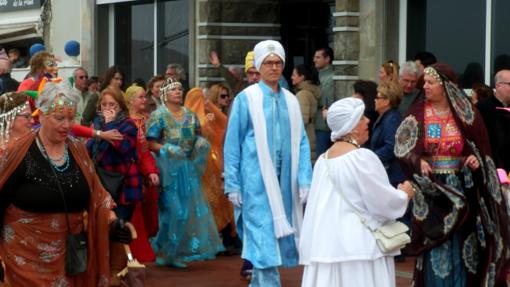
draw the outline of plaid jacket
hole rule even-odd
[[[106,170],[122,173],[125,175],[124,184],[120,200],[120,203],[124,203],[141,200],[143,197],[142,189],[143,181],[143,177],[138,167],[137,162],[138,158],[137,153],[137,143],[138,129],[132,119],[126,117],[124,113],[120,113],[115,121],[105,124],[99,116],[94,119],[94,129],[105,131],[116,129],[124,136],[123,140],[115,141],[111,144],[101,139],[92,139],[86,144],[89,152],[96,165]]]

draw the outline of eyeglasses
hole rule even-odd
[[[498,82],[498,84],[504,84],[505,85],[510,86],[510,82]]]
[[[225,99],[229,97],[229,95],[227,94],[222,94],[218,96],[222,99]]]
[[[283,66],[283,62],[281,61],[266,61],[261,64],[267,67],[272,67],[277,66],[275,67],[279,68]]]
[[[383,96],[377,96],[375,97],[376,101],[378,99],[387,99],[387,97]]]
[[[78,76],[79,79],[87,79],[90,77],[87,75],[81,75],[83,76]]]
[[[32,114],[28,113],[19,113],[21,114],[17,114],[16,117],[22,117],[26,119],[27,120],[33,119],[32,118]]]

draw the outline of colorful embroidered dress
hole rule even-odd
[[[425,159],[436,174],[451,174],[459,171],[462,163],[462,154],[464,146],[464,140],[454,118],[450,112],[442,117],[438,116],[430,104],[426,102],[425,107],[425,128],[426,132],[424,146],[425,147],[424,154],[427,155]]]
[[[159,218],[160,226],[158,234],[152,241],[152,245],[157,257],[156,262],[161,265],[173,264],[177,262],[210,259],[214,258],[216,253],[223,249],[209,206],[203,194],[201,183],[201,177],[206,165],[206,156],[209,150],[209,145],[205,139],[200,136],[200,124],[195,114],[185,108],[181,121],[176,120],[165,106],[161,106],[153,112],[147,126],[147,137],[148,141],[155,140],[162,144],[161,152],[155,157],[160,171],[162,190],[159,200]]]
[[[508,219],[506,207],[496,173],[495,166],[490,154],[486,130],[477,111],[473,109],[467,97],[455,85],[445,81],[444,83],[450,105],[448,114],[438,116],[429,103],[421,101],[411,107],[409,116],[404,119],[396,133],[395,155],[401,160],[416,191],[413,198],[412,219],[412,241],[407,251],[417,256],[413,283],[414,287],[499,286],[504,285],[508,261],[505,256],[508,251]],[[464,158],[474,154],[481,166],[474,171],[464,166]],[[430,165],[433,171],[430,176],[424,176],[421,171],[420,160],[425,159]]]

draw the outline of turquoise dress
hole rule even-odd
[[[158,203],[159,209],[159,232],[152,240],[152,246],[157,256],[156,263],[163,265],[170,265],[176,262],[185,262],[198,260],[213,259],[216,253],[224,250],[211,212],[202,190],[201,177],[206,165],[206,156],[209,150],[209,143],[200,135],[200,122],[194,113],[185,108],[182,121],[177,121],[165,106],[159,106],[152,114],[147,126],[147,140],[154,140],[163,145],[156,159],[160,173],[162,189]]]

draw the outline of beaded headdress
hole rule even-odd
[[[182,87],[182,84],[180,82],[173,78],[170,77],[166,79],[164,84],[161,86],[160,91],[160,95],[162,95],[162,98],[163,102],[167,102],[166,97],[167,92],[176,88],[181,87]]]
[[[8,109],[8,105],[14,103],[13,97],[17,93],[9,92],[0,96],[4,99],[4,105],[0,109],[0,147],[5,147],[9,140],[10,132],[13,123],[17,115],[23,111],[27,107],[29,107],[28,101],[26,101],[22,104],[15,107],[9,110]]]
[[[438,72],[437,71],[437,70],[432,67],[429,66],[424,69],[424,74],[433,77],[436,81],[442,85],[443,83],[442,78]]]
[[[47,115],[54,113],[60,113],[67,109],[72,109],[76,110],[76,107],[80,99],[80,97],[75,89],[73,89],[68,81],[62,81],[58,82],[47,82],[44,86],[37,100],[37,106],[42,113]]]

